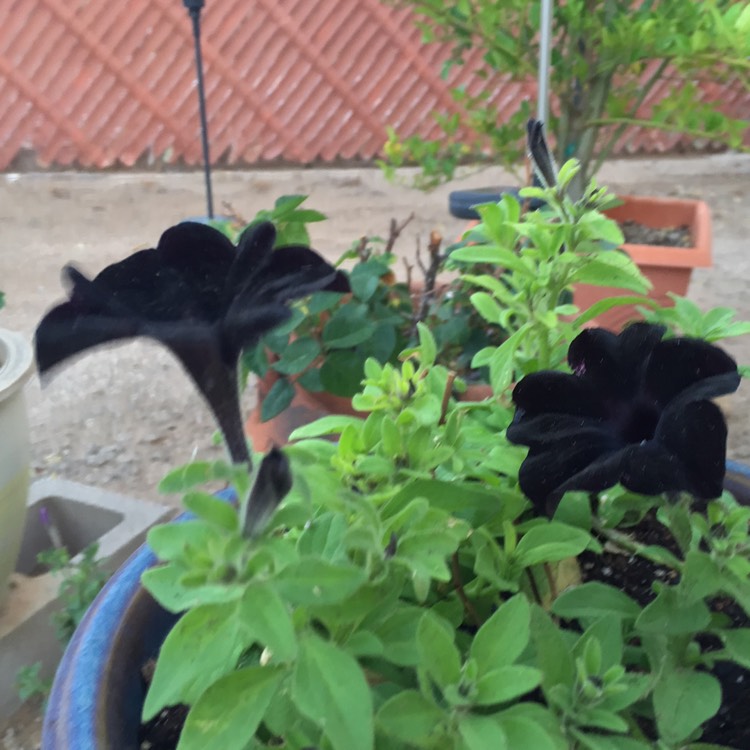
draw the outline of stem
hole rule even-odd
[[[445,389],[442,398],[440,418],[438,424],[440,425],[444,425],[451,394],[452,396],[453,387],[456,377],[456,373],[449,371]]]
[[[452,581],[456,592],[462,604],[467,615],[477,628],[481,627],[482,622],[474,606],[467,596],[465,592],[461,578],[457,552],[451,558]]]
[[[540,606],[544,603],[540,593],[535,579],[532,572],[531,568],[526,568],[525,572],[530,584],[532,591],[534,597],[536,601]]]

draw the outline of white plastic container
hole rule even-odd
[[[23,392],[23,387],[33,370],[33,355],[31,346],[22,335],[0,328],[0,607],[6,598],[8,579],[15,566],[23,535],[29,479],[30,450],[28,421]]]

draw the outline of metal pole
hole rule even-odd
[[[538,95],[537,118],[546,125],[549,112],[549,75],[551,55],[551,45],[553,0],[541,0],[540,17],[540,50],[538,74]]]
[[[195,57],[197,76],[197,82],[201,128],[201,134],[208,218],[214,218],[212,190],[207,117],[204,86],[200,34],[200,13],[203,6],[203,0],[183,0],[191,17],[194,37]]]

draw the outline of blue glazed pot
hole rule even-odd
[[[84,617],[67,648],[56,674],[43,723],[42,750],[139,750],[138,733],[146,688],[141,673],[141,666],[157,655],[160,646],[179,616],[163,610],[140,585],[141,574],[158,561],[152,551],[145,544],[119,569],[102,590]],[[728,460],[725,487],[744,503],[750,505],[750,467]],[[191,514],[184,514],[175,521],[186,520]]]
[[[112,576],[89,608],[68,645],[56,673],[44,718],[42,737],[42,750],[139,750],[138,734],[146,687],[141,671],[142,666],[157,655],[162,643],[179,616],[164,610],[139,583],[142,573],[157,563],[157,558],[145,543]],[[229,502],[236,497],[230,489],[217,494]],[[193,518],[193,514],[183,513],[172,522],[178,522]]]
[[[141,574],[158,561],[153,553],[145,544],[129,558],[107,583],[85,615],[68,646],[57,671],[44,718],[42,744],[43,750],[139,750],[138,733],[146,688],[140,668],[148,659],[155,657],[161,644],[178,617],[160,607],[140,584]]]

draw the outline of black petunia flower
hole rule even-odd
[[[183,365],[207,401],[223,433],[233,462],[249,461],[239,406],[238,364],[241,351],[290,316],[289,302],[321,289],[345,292],[349,290],[347,278],[311,249],[297,245],[274,249],[275,227],[267,221],[245,230],[236,248],[218,229],[188,221],[165,230],[155,249],[142,250],[106,268],[91,281],[70,265],[64,269],[64,279],[70,285],[69,300],[48,311],[36,330],[36,352],[38,368],[42,374],[72,356],[103,343],[140,336],[151,337],[168,347]]]
[[[519,474],[520,487],[536,506],[552,513],[565,491],[576,490],[598,492],[620,483],[631,491],[649,495],[683,490],[702,500],[720,496],[724,477],[727,429],[720,409],[709,399],[735,391],[741,381],[735,361],[720,349],[701,340],[685,338],[662,339],[665,328],[645,323],[634,323],[617,335],[603,329],[586,329],[570,345],[567,359],[574,374],[547,371],[530,374],[519,382],[512,395],[518,411],[506,433],[509,441],[530,447]]]

